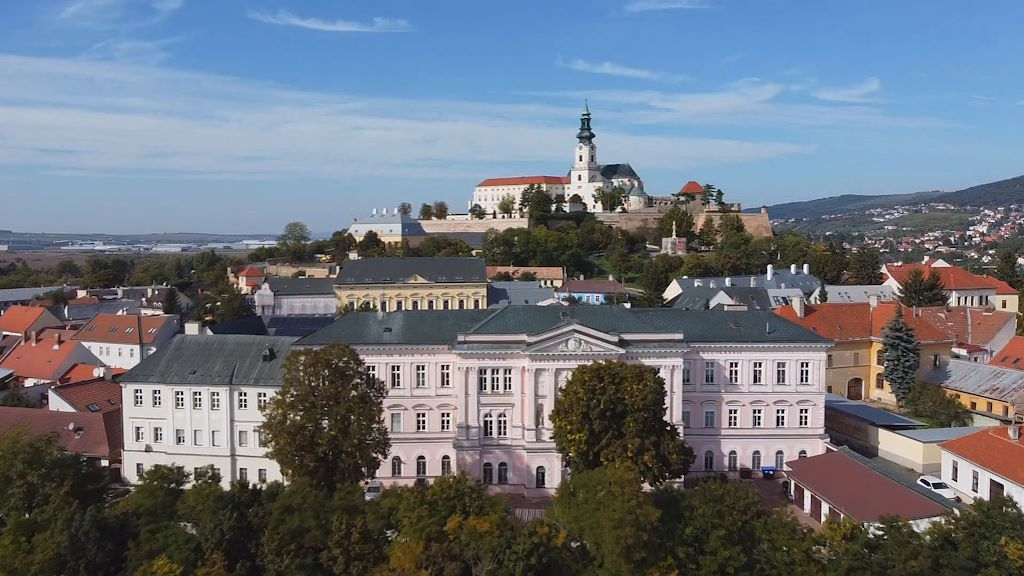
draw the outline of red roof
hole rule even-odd
[[[944,290],[968,290],[975,289],[996,288],[998,293],[1003,294],[1008,289],[1010,294],[1017,293],[1004,282],[992,277],[973,274],[957,266],[935,266],[936,260],[928,260],[928,263],[911,263],[899,265],[889,264],[885,267],[887,273],[901,285],[906,281],[912,271],[919,270],[926,279],[933,271],[940,277]]]
[[[612,280],[594,279],[586,279],[582,280],[575,279],[566,281],[559,289],[555,290],[560,293],[585,293],[608,294],[623,294],[627,292],[621,283]]]
[[[977,432],[941,443],[940,447],[994,473],[1020,485],[1024,485],[1024,445],[1019,441],[1011,441],[1007,433],[1008,427],[990,427]]]
[[[791,470],[786,473],[795,482],[804,487],[843,514],[861,523],[875,522],[885,516],[895,516],[908,520],[936,517],[947,513],[950,509],[904,485],[838,451],[830,451],[814,457],[797,459],[787,463]]]
[[[141,342],[145,344],[152,344],[157,336],[168,324],[177,322],[177,317],[172,315],[150,316],[126,315],[103,313],[95,316],[73,336],[74,340],[83,341],[128,344],[137,344]]]
[[[537,280],[562,280],[564,277],[564,268],[556,266],[486,266],[486,275],[489,280],[498,274],[507,272],[514,278],[528,272],[534,274]]]
[[[34,345],[30,340],[25,340],[11,351],[0,363],[0,368],[11,369],[18,378],[33,378],[56,381],[66,370],[66,362],[76,348],[83,346],[76,342],[63,341],[58,344],[55,339],[41,340]]]
[[[67,303],[73,305],[84,304],[98,304],[100,299],[96,296],[87,295],[79,298],[69,299]]]
[[[119,426],[114,426],[114,420],[120,421],[120,411],[116,410],[106,413],[114,415],[107,418],[101,413],[60,412],[43,409],[0,406],[0,436],[16,429],[23,429],[31,436],[55,435],[59,446],[70,452],[89,456],[107,458],[113,453],[118,455],[122,444],[120,435],[114,435]]]
[[[251,266],[244,269],[239,275],[241,277],[261,277],[261,278],[265,276],[265,272],[257,268]]]
[[[895,316],[898,305],[902,308],[905,321],[912,327],[919,342],[949,341],[953,339],[921,317],[915,316],[913,310],[894,302],[884,302],[872,308],[870,303],[827,303],[814,305],[806,304],[804,317],[799,317],[792,306],[784,306],[775,310],[776,314],[801,326],[836,341],[847,341],[881,337],[885,327]]]
[[[695,195],[703,194],[704,190],[702,185],[695,181],[691,180],[686,183],[680,190],[678,194]]]
[[[123,373],[128,370],[120,368],[107,367],[95,364],[77,363],[70,367],[59,379],[60,384],[68,384],[94,380],[98,379],[97,370],[105,370],[106,376],[115,376]]]
[[[520,177],[496,178],[486,179],[478,184],[477,187],[492,186],[514,186],[519,185],[526,186],[532,184],[564,184],[568,183],[568,176],[522,176]]]
[[[46,308],[16,305],[8,308],[0,317],[0,332],[4,332],[20,334],[25,334],[40,318],[46,312]]]
[[[1016,313],[994,311],[989,308],[949,307],[932,307],[918,308],[917,312],[925,320],[946,334],[947,338],[962,343],[986,346],[1005,328],[1007,324],[1015,321]]]
[[[1013,336],[1004,348],[995,354],[989,364],[991,364],[1019,370],[1024,370],[1024,336]]]
[[[118,409],[121,405],[121,386],[115,382],[102,379],[94,379],[89,381],[83,381],[55,386],[50,389],[49,394],[58,396],[70,405],[75,410],[79,412],[106,412]]]

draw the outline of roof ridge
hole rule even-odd
[[[475,332],[485,324],[511,306],[506,302],[501,302],[497,308],[495,309],[493,313],[489,314],[483,319],[478,322],[465,332],[467,334],[471,334]]]

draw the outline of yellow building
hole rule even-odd
[[[777,314],[836,342],[829,355],[826,372],[826,385],[829,392],[855,400],[869,398],[885,402],[895,402],[889,383],[884,380],[884,356],[882,352],[883,329],[894,317],[900,304],[892,302],[876,303],[829,303],[813,305],[806,304],[801,300],[794,300],[793,306],[776,309]],[[921,348],[919,376],[938,368],[948,365],[953,341],[937,328],[914,314],[914,310],[903,307],[904,319],[914,330]]]
[[[369,258],[346,261],[335,282],[335,291],[339,309],[355,310],[365,306],[385,312],[407,310],[482,309],[488,307],[486,269],[483,259],[458,257],[435,257],[431,258]]]
[[[1013,421],[1015,416],[1024,416],[1024,371],[1008,368],[993,364],[981,364],[967,360],[953,359],[942,369],[930,371],[923,376],[925,381],[941,386],[950,394],[976,415],[974,420],[990,424]]]

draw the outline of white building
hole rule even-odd
[[[284,360],[294,339],[287,337],[232,335],[206,336],[190,335],[173,338],[161,351],[121,377],[123,421],[123,476],[127,482],[136,482],[144,471],[155,465],[182,466],[188,471],[211,465],[221,474],[225,487],[237,479],[257,483],[281,480],[280,467],[266,456],[259,429],[262,420],[261,409],[281,385]]]
[[[178,315],[144,316],[100,313],[95,316],[70,338],[81,343],[107,366],[129,369],[135,366],[166,343],[179,331]]]
[[[945,442],[940,445],[941,457],[941,479],[957,492],[960,497],[969,502],[975,499],[990,499],[995,496],[1003,495],[1013,499],[1020,506],[1024,507],[1024,451],[1019,426],[986,428],[974,433]]]
[[[785,468],[785,461],[824,452],[824,401],[826,354],[831,342],[767,312],[693,311],[612,307],[567,307],[508,306],[495,310],[435,310],[348,313],[329,326],[294,343],[298,347],[317,347],[340,341],[357,349],[370,373],[384,381],[389,391],[382,416],[391,433],[391,450],[376,475],[388,484],[404,484],[462,471],[495,485],[494,489],[531,495],[550,494],[562,478],[562,460],[553,443],[550,413],[558,391],[579,364],[619,359],[655,367],[666,381],[666,418],[681,430],[697,456],[692,473]],[[270,481],[279,478],[279,469],[255,447],[253,435],[262,418],[253,404],[258,393],[273,394],[280,384],[280,368],[274,365],[289,339],[236,336],[187,336],[174,339],[164,351],[120,378],[124,390],[125,478],[135,481],[138,467],[172,463],[190,468],[213,464],[227,483],[262,468]],[[261,365],[261,350],[275,349],[272,359]],[[247,408],[237,405],[241,393],[246,393]],[[212,409],[214,393],[219,393],[217,410]],[[247,432],[243,447],[237,434]]]
[[[623,205],[631,209],[638,209],[646,206],[647,197],[643,190],[643,182],[628,163],[602,165],[597,163],[597,146],[593,141],[596,136],[591,127],[591,115],[586,105],[577,135],[578,142],[574,149],[573,160],[567,176],[533,176],[485,179],[475,187],[471,205],[478,204],[489,214],[497,213],[499,203],[507,196],[512,196],[518,209],[523,189],[532,184],[537,185],[553,199],[560,198],[564,200],[566,210],[571,211],[586,210],[592,212],[603,212],[602,205],[596,197],[598,192],[620,187],[629,195],[623,199]]]
[[[256,313],[261,316],[332,315],[336,315],[338,306],[334,290],[335,278],[267,278],[254,294]]]

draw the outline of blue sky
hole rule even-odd
[[[486,177],[566,173],[583,98],[589,99],[601,162],[630,162],[654,195],[674,192],[689,179],[717,184],[731,199],[751,206],[846,193],[887,193],[959,188],[1023,174],[1024,44],[1019,32],[1024,6],[1019,0],[967,1],[604,0],[487,2],[476,1],[80,0],[49,2],[0,1],[0,224],[0,230],[85,232],[277,232],[289,220],[303,220],[318,232],[338,229],[380,207],[442,199],[464,211],[474,184]]]

